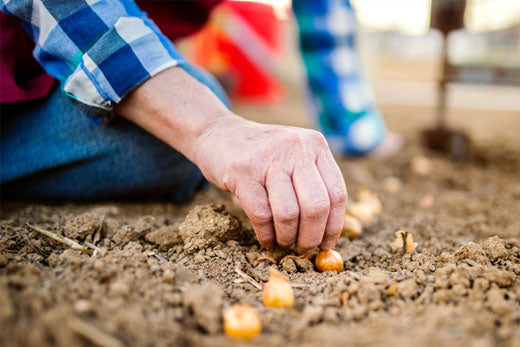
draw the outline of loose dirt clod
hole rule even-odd
[[[243,229],[240,221],[235,217],[228,213],[224,205],[206,205],[204,206],[198,206],[191,210],[184,221],[179,228],[179,232],[184,244],[184,250],[189,253],[193,253],[199,250],[214,246],[220,243],[230,240],[238,240],[243,234]]]
[[[470,241],[468,244],[462,246],[453,254],[455,258],[460,260],[469,259],[476,262],[480,264],[488,264],[489,260],[485,252],[481,246]]]
[[[136,222],[128,225],[123,226],[113,237],[114,242],[118,245],[122,246],[127,244],[128,242],[135,241],[150,231],[151,231],[154,218],[151,216],[145,216],[139,218]]]
[[[74,239],[80,240],[84,240],[86,236],[91,235],[100,228],[100,219],[98,215],[94,213],[88,212],[83,214],[76,216],[66,218],[64,222],[63,232],[65,236]]]
[[[508,253],[505,246],[505,242],[497,236],[494,236],[487,239],[482,245],[483,250],[484,250],[489,258],[493,261],[499,259],[503,259],[508,257]]]
[[[145,239],[149,242],[156,244],[162,250],[166,250],[177,244],[182,244],[182,239],[180,236],[178,227],[174,226],[165,226],[147,234],[146,233]]]
[[[212,282],[204,282],[206,283],[192,285],[186,288],[184,292],[184,302],[187,307],[191,309],[198,324],[204,331],[212,334],[218,332],[221,326],[219,319],[221,315],[221,309],[223,301],[223,292],[217,284]]]

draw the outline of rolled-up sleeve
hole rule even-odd
[[[179,54],[171,42],[162,34],[158,28],[137,6],[133,1],[125,0],[46,0],[2,0],[1,7],[2,11],[19,19],[27,31],[36,42],[34,56],[48,73],[60,81],[63,90],[84,114],[96,117],[111,114],[114,107],[124,96],[152,76],[170,67],[185,63],[185,59]]]

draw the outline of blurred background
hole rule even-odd
[[[437,123],[439,112],[445,113],[450,125],[468,130],[482,142],[498,134],[516,136],[517,129],[508,125],[520,122],[520,0],[467,0],[461,27],[448,32],[445,40],[442,31],[431,27],[438,27],[432,8],[432,0],[352,0],[358,23],[358,41],[364,69],[371,83],[376,100],[391,128],[399,127],[403,116],[422,117],[424,126]],[[209,23],[202,30],[177,44],[183,54],[218,77],[230,94],[237,113],[262,122],[311,126],[308,103],[305,97],[305,75],[298,48],[298,30],[292,13],[290,0],[227,0],[213,12]],[[445,81],[445,109],[441,109],[440,84]],[[446,42],[446,55],[450,70],[443,62],[443,42]],[[483,121],[474,122],[477,117]]]

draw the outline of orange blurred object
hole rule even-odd
[[[283,95],[283,87],[277,76],[276,60],[284,53],[283,31],[288,22],[276,15],[274,7],[268,4],[242,1],[227,1],[215,9],[209,22],[203,29],[189,39],[188,50],[187,54],[190,60],[206,69],[215,75],[222,83],[231,97],[250,100],[272,102],[280,99]]]

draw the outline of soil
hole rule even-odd
[[[468,163],[454,164],[441,155],[426,151],[419,145],[418,130],[425,125],[424,118],[416,116],[430,111],[415,108],[389,107],[383,109],[391,128],[405,135],[406,146],[400,154],[388,161],[339,160],[352,197],[358,188],[365,187],[377,193],[383,204],[383,213],[364,225],[362,235],[354,242],[342,237],[336,248],[345,261],[345,271],[318,273],[311,260],[297,257],[290,251],[261,249],[243,212],[230,196],[213,188],[198,195],[189,204],[148,203],[73,204],[57,205],[12,202],[2,202],[0,227],[0,345],[11,346],[83,345],[118,346],[124,345],[227,346],[232,342],[223,334],[221,316],[223,308],[238,302],[256,307],[262,318],[263,330],[260,336],[246,344],[281,346],[395,345],[408,346],[520,346],[520,182],[517,175],[520,169],[519,115],[484,115],[461,110],[459,120],[467,119],[477,150]],[[295,288],[295,306],[288,310],[263,307],[260,291],[236,273],[236,267],[261,283],[267,281],[269,266],[274,266],[287,275]],[[74,239],[81,244],[95,244],[98,249],[91,255],[74,250],[31,229],[27,223]],[[395,248],[395,232],[400,229],[411,232],[417,245],[412,255]],[[410,162],[419,155],[429,157],[434,169],[429,173],[417,174],[411,169]],[[498,124],[502,118],[503,130],[490,136],[489,129],[501,129]]]

